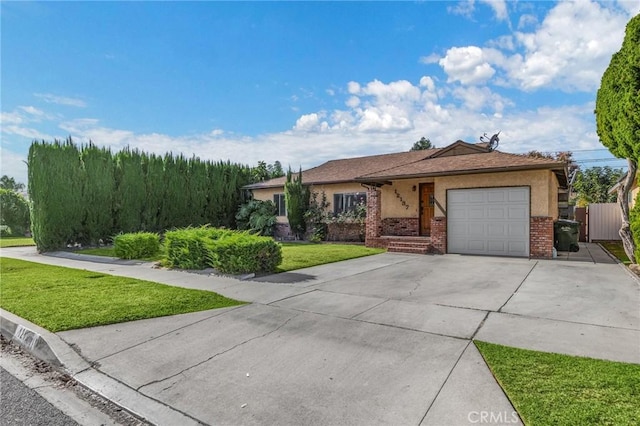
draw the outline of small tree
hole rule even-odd
[[[14,191],[6,189],[0,189],[0,223],[9,228],[8,233],[13,236],[24,236],[29,229],[30,221],[29,215],[30,215],[28,203],[22,195]]]
[[[310,199],[310,193],[309,188],[304,186],[302,182],[302,170],[299,171],[297,178],[293,178],[292,170],[289,169],[286,176],[286,181],[284,187],[285,200],[289,225],[296,238],[299,239],[303,236],[306,230],[306,224],[304,215],[308,208]]]
[[[316,242],[324,240],[327,234],[327,224],[326,222],[330,215],[327,210],[330,205],[327,199],[326,193],[323,190],[318,201],[318,192],[313,192],[311,193],[309,206],[304,216],[307,224],[307,229],[311,229],[312,234],[311,237],[311,241]]]
[[[411,151],[417,151],[435,148],[429,139],[422,137],[421,139],[415,142],[410,150]]]
[[[614,54],[608,67],[603,74],[600,87],[597,93],[595,110],[597,129],[597,133],[603,145],[607,147],[612,154],[618,158],[627,158],[628,168],[626,177],[618,188],[617,201],[621,209],[622,223],[619,233],[622,240],[625,252],[632,263],[636,263],[635,253],[636,245],[631,228],[629,211],[628,196],[629,191],[636,178],[637,163],[640,153],[640,14],[632,18],[627,25],[625,36],[621,49]]]

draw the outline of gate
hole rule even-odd
[[[617,203],[598,203],[588,205],[587,210],[588,242],[594,241],[621,240],[619,233],[622,223],[620,208]]]

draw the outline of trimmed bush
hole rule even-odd
[[[274,272],[282,260],[281,246],[271,238],[236,232],[232,235],[226,237],[213,242],[210,248],[210,255],[209,257],[210,265],[221,272],[232,274],[247,273]]]
[[[160,240],[158,234],[147,232],[139,232],[137,233],[130,233],[117,235],[114,239],[114,251],[117,257],[124,259],[143,259],[156,256],[160,251]]]
[[[273,272],[282,261],[281,246],[271,238],[254,235],[249,233],[209,227],[205,226],[197,228],[187,228],[170,231],[165,234],[164,244],[166,257],[165,266],[183,269],[204,269],[208,267],[212,267],[223,273],[235,274],[244,273]]]
[[[231,234],[232,231],[204,226],[203,227],[178,229],[171,231],[165,233],[164,243],[166,258],[165,264],[169,267],[184,269],[204,269],[210,266],[208,260],[211,245],[213,241]]]

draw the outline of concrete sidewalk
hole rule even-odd
[[[513,346],[636,363],[640,363],[640,297],[638,281],[620,265],[451,255],[437,256],[385,254],[250,280],[245,280],[158,269],[147,263],[129,264],[97,263],[68,258],[40,256],[32,249],[2,249],[3,256],[150,280],[178,286],[210,290],[255,303],[237,307],[51,334],[3,311],[3,324],[13,321],[36,330],[75,378],[156,424],[422,424],[474,424],[482,413],[492,413],[506,424],[514,424],[514,410],[470,340],[474,338]]]

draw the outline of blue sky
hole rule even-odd
[[[128,146],[155,153],[175,152],[254,165],[260,160],[307,168],[331,159],[408,150],[423,135],[440,147],[460,139],[475,142],[481,134],[501,131],[500,150],[512,152],[573,150],[582,166],[605,165],[624,167],[624,161],[586,161],[612,158],[597,140],[593,110],[599,80],[613,53],[621,48],[626,22],[640,11],[639,1],[589,1],[564,2],[467,0],[436,2],[0,2],[1,44],[2,173],[26,182],[26,154],[32,140],[73,137],[75,141],[109,146],[116,150]]]

